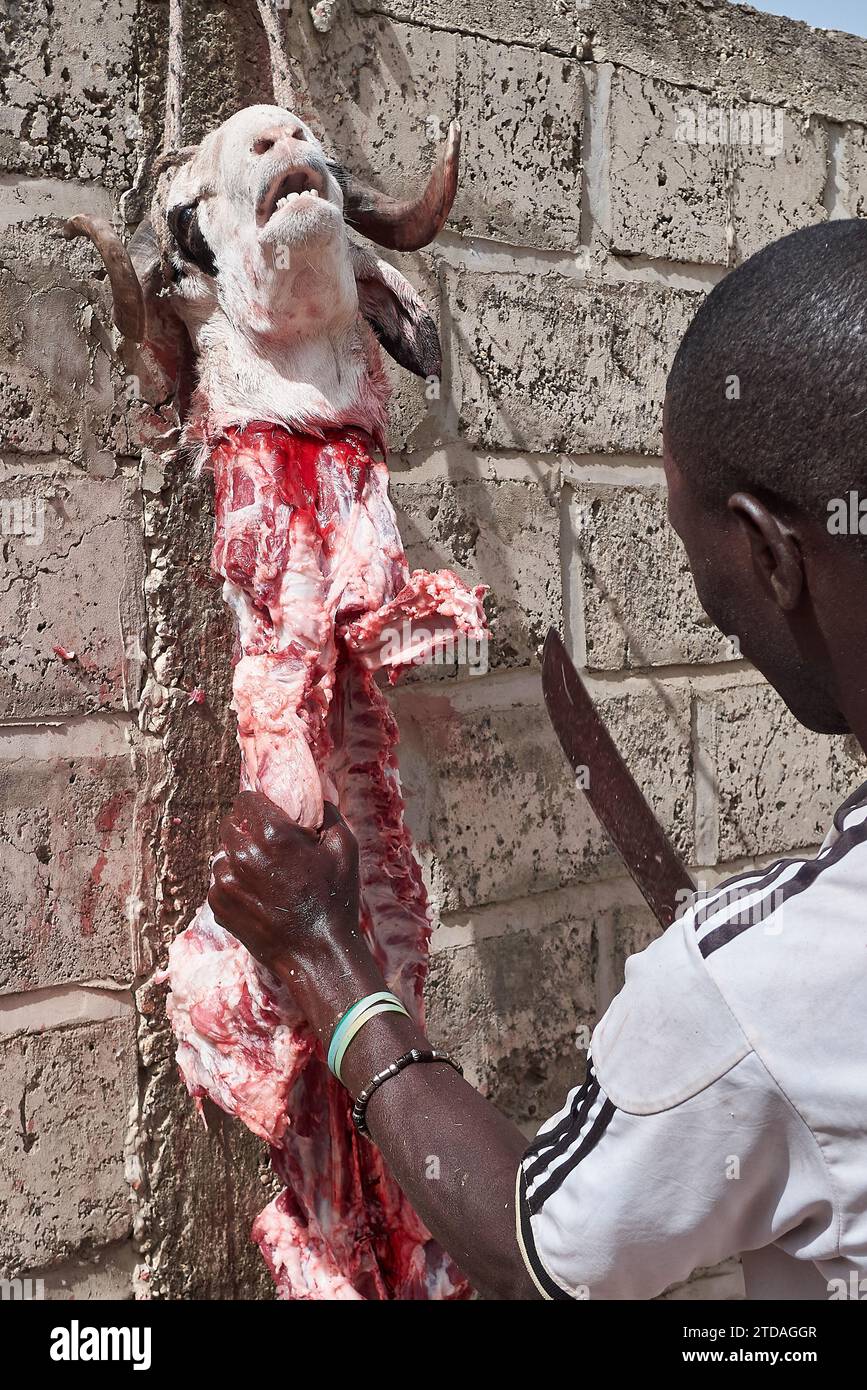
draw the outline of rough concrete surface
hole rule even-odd
[[[651,285],[617,285],[573,280],[551,271],[538,275],[517,268],[509,274],[483,274],[464,269],[445,272],[443,292],[450,309],[449,360],[457,428],[472,447],[518,449],[539,452],[605,453],[609,451],[657,454],[660,449],[661,409],[665,379],[679,341],[700,300],[698,294]]]
[[[699,604],[683,547],[667,519],[665,489],[660,487],[582,485],[574,488],[569,502],[575,577],[582,587],[585,662],[590,669],[611,670],[726,660],[732,658],[732,646],[710,623]]]
[[[13,1274],[68,1257],[79,1249],[108,1244],[128,1235],[131,1225],[129,1193],[124,1173],[123,1143],[126,1118],[136,1083],[135,1033],[132,1018],[36,1034],[26,1033],[1,1042],[3,1085],[0,1134],[0,1241],[0,1262]]]
[[[537,660],[549,624],[562,627],[628,762],[681,851],[705,879],[820,841],[835,804],[864,775],[848,744],[807,735],[699,609],[681,548],[668,526],[660,455],[664,380],[683,330],[710,287],[749,253],[792,227],[864,212],[867,205],[867,43],[715,0],[459,0],[343,0],[330,32],[316,32],[303,5],[282,10],[288,42],[304,67],[329,151],[392,193],[403,193],[423,176],[453,115],[464,125],[463,177],[453,212],[437,245],[411,257],[393,256],[428,302],[444,341],[444,378],[439,394],[391,365],[393,493],[410,562],[487,583],[492,636],[484,674],[459,666],[415,674],[390,696],[401,725],[403,784],[435,915],[428,1003],[431,1034],[463,1059],[469,1077],[530,1133],[583,1075],[590,1028],[621,984],[625,959],[651,941],[657,927],[582,799],[543,713]],[[210,569],[211,488],[183,459],[140,454],[136,413],[111,326],[106,280],[93,248],[62,239],[62,221],[79,210],[112,216],[131,233],[147,201],[150,163],[162,144],[167,0],[9,1],[2,12],[0,249],[0,1275],[44,1277],[49,1297],[270,1298],[272,1289],[248,1228],[273,1188],[263,1145],[208,1106],[202,1124],[178,1080],[157,967],[204,894],[218,821],[237,784],[237,753],[228,702],[233,636]],[[184,140],[195,141],[240,105],[271,99],[267,51],[254,0],[187,0]],[[739,1270],[731,1261],[670,1291],[675,1299],[739,1296]]]
[[[81,980],[130,981],[133,967],[128,910],[133,852],[133,816],[137,788],[121,729],[99,722],[92,732],[78,725],[46,734],[0,731],[0,992],[18,992]]]

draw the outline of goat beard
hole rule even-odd
[[[216,533],[213,562],[238,622],[238,649],[233,681],[244,787],[262,791],[293,818],[311,827],[320,824],[324,798],[337,802],[359,841],[363,931],[387,981],[421,1025],[431,925],[427,896],[405,824],[396,757],[397,725],[373,673],[386,666],[392,682],[405,666],[430,661],[459,635],[478,643],[486,637],[481,586],[470,590],[450,570],[409,572],[388,493],[387,467],[375,458],[370,438],[353,429],[306,438],[268,423],[229,430],[209,443],[216,488]],[[319,1047],[284,988],[217,924],[206,903],[169,953],[170,1013],[182,1077],[200,1109],[206,1095],[270,1144],[273,1169],[285,1187],[255,1221],[253,1232],[283,1299],[459,1299],[470,1294],[467,1282],[431,1237],[385,1169],[376,1147],[359,1138],[351,1122],[349,1096],[328,1071]]]

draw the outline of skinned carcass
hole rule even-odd
[[[238,636],[233,688],[244,787],[262,791],[300,824],[320,825],[324,799],[336,800],[360,843],[362,926],[389,984],[420,1020],[430,925],[426,894],[404,822],[395,751],[398,729],[375,675],[429,660],[456,637],[484,641],[483,589],[468,589],[452,572],[409,572],[388,494],[384,453],[387,389],[379,344],[406,368],[432,379],[440,377],[439,341],[434,322],[404,277],[348,235],[347,224],[384,247],[413,250],[437,236],[455,196],[459,136],[455,127],[423,194],[405,202],[385,199],[329,160],[307,125],[279,107],[255,106],[239,112],[197,146],[163,159],[149,226],[139,230],[129,257],[107,224],[75,218],[68,233],[90,235],[103,254],[114,292],[116,324],[131,341],[152,402],[173,395],[184,419],[183,443],[214,476],[216,519],[213,565],[236,619]],[[182,1076],[196,1100],[207,1096],[267,1141],[284,1190],[257,1219],[253,1231],[284,1298],[452,1298],[466,1295],[467,1284],[432,1240],[384,1168],[375,1148],[358,1137],[350,1121],[348,1101],[286,991],[215,920],[207,904],[170,947],[169,1006]]]

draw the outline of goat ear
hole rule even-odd
[[[400,365],[422,377],[439,377],[441,373],[441,350],[436,323],[406,278],[386,262],[373,255],[367,249],[353,245],[353,263],[361,312],[371,325],[382,346]]]
[[[168,297],[163,293],[164,282],[160,250],[154,230],[149,220],[144,220],[138,227],[129,244],[129,254],[141,285],[146,314],[146,338],[141,345],[128,344],[126,354],[130,371],[137,377],[142,397],[153,404],[174,399],[182,417],[185,413],[194,374],[194,358],[192,346],[187,330],[172,308]]]

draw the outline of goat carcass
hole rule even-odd
[[[455,196],[457,132],[420,198],[402,203],[385,200],[327,161],[308,127],[278,108],[253,107],[236,115],[197,147],[168,160],[154,199],[150,259],[140,281],[108,230],[80,218],[71,230],[88,232],[102,249],[114,288],[117,324],[142,342],[140,356],[154,377],[182,378],[176,324],[185,326],[199,382],[186,405],[185,442],[214,475],[216,506],[215,568],[237,621],[238,646],[233,685],[244,786],[262,791],[299,823],[320,825],[325,797],[338,803],[360,843],[362,927],[392,989],[420,1020],[430,926],[426,894],[404,823],[396,756],[397,728],[375,673],[429,661],[456,637],[484,641],[483,588],[469,589],[450,571],[409,573],[388,493],[383,451],[387,389],[376,339],[403,365],[432,380],[439,377],[439,343],[434,323],[402,275],[347,236],[346,220],[382,245],[409,250],[434,238]],[[206,904],[169,950],[170,1012],[182,1075],[196,1100],[208,1096],[268,1142],[284,1189],[257,1219],[253,1231],[284,1298],[450,1298],[466,1296],[467,1284],[430,1237],[368,1143],[352,1129],[348,1095],[333,1077],[287,992],[215,920]]]

